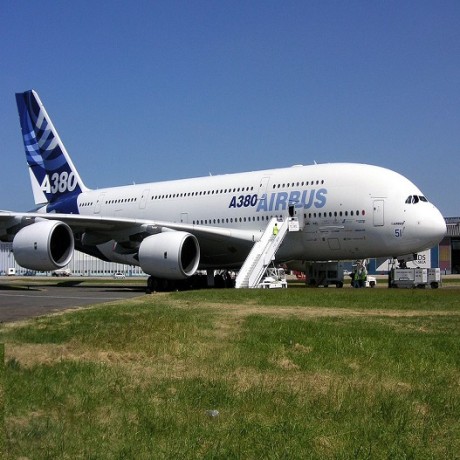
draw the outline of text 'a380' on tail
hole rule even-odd
[[[16,93],[16,97],[23,139],[33,192],[36,205],[47,205],[47,211],[78,213],[76,197],[83,191],[88,190],[83,183],[78,173],[37,93],[33,89],[22,93]]]

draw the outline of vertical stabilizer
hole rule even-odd
[[[44,107],[35,91],[31,90],[23,93],[17,93],[16,98],[27,162],[28,163],[35,204],[54,203],[60,201],[75,201],[70,199],[87,189],[83,183]]]

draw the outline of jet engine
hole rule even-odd
[[[177,231],[156,234],[146,238],[141,242],[138,253],[140,266],[144,272],[158,278],[179,280],[188,278],[194,274],[198,267],[200,256],[200,250],[198,242],[195,236],[189,233]]]
[[[72,231],[68,225],[60,221],[44,220],[24,227],[15,236],[13,242],[13,252],[17,263],[23,267],[33,270],[46,271],[59,269],[67,265],[72,258],[74,247],[74,239]]]

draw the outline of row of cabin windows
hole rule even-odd
[[[280,188],[286,188],[293,187],[306,186],[311,185],[309,186],[316,185],[322,185],[324,184],[324,180],[312,180],[312,181],[292,182],[293,183],[281,184],[275,184],[273,185],[273,189]]]
[[[265,215],[267,216],[262,216],[242,217],[237,218],[215,219],[193,220],[193,225],[222,224],[228,224],[242,222],[269,221],[273,217],[278,217],[278,216],[271,216]],[[283,216],[279,216],[281,220]]]
[[[227,188],[229,189],[212,190],[192,192],[187,192],[172,194],[152,195],[151,200],[165,199],[170,198],[178,198],[194,196],[199,196],[230,193],[247,192],[255,190],[253,186],[249,187]],[[324,180],[295,182],[284,184],[274,184],[272,189],[281,188],[298,187],[303,186],[324,184]],[[138,198],[128,198],[124,199],[108,200],[104,204],[112,204],[136,202]],[[92,202],[79,204],[82,207],[93,206]]]
[[[137,200],[137,198],[125,198],[127,199],[123,199],[111,200],[105,201],[105,204],[112,204],[123,203],[136,202]],[[83,203],[80,203],[79,206],[81,207],[85,207],[92,206],[95,204],[92,202],[87,202]]]
[[[321,213],[321,212],[316,213],[316,212],[308,214],[308,218],[325,217],[338,217],[359,216],[364,216],[365,214],[365,210],[358,210],[354,211],[352,210],[350,211],[343,211],[325,212]],[[307,218],[307,214],[304,214],[304,217]]]
[[[216,194],[233,193],[238,192],[253,191],[255,187],[240,187],[240,188],[213,190],[202,191],[196,192],[186,192],[174,194],[156,195],[151,196],[151,200],[163,199],[168,198],[177,198],[195,196],[212,195]]]
[[[254,191],[254,186],[249,187],[244,187],[215,190],[211,190],[195,192],[186,192],[174,194],[154,195],[151,198],[151,200],[165,199],[172,198],[178,198],[194,196],[198,196],[220,194],[233,193]],[[324,180],[301,181],[284,184],[274,184],[272,189],[281,188],[298,187],[303,186],[324,184]]]
[[[104,203],[106,204],[110,204],[125,203],[137,202],[137,198],[126,198],[126,199],[108,200]]]
[[[244,222],[250,222],[269,221],[271,218],[276,217],[282,220],[284,216],[280,215],[271,216],[265,215],[266,216],[262,216],[242,217],[236,218],[214,219],[209,219],[193,220],[193,225],[229,224],[233,223]],[[365,210],[357,210],[355,211],[344,211],[309,213],[308,216],[309,219],[318,217],[319,218],[331,217],[356,216],[365,216]],[[304,214],[304,218],[307,219],[307,214]]]

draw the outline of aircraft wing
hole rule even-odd
[[[15,235],[21,228],[42,220],[50,220],[64,222],[69,226],[76,237],[81,240],[82,244],[93,245],[103,244],[110,241],[114,241],[122,245],[128,243],[134,252],[144,238],[154,234],[170,231],[179,231],[191,233],[197,238],[200,245],[202,257],[202,263],[206,266],[208,258],[217,259],[221,251],[223,256],[229,252],[237,254],[242,250],[245,254],[259,238],[261,234],[252,231],[228,228],[195,225],[184,223],[137,219],[107,217],[91,215],[48,213],[0,211],[0,241],[12,241]]]

